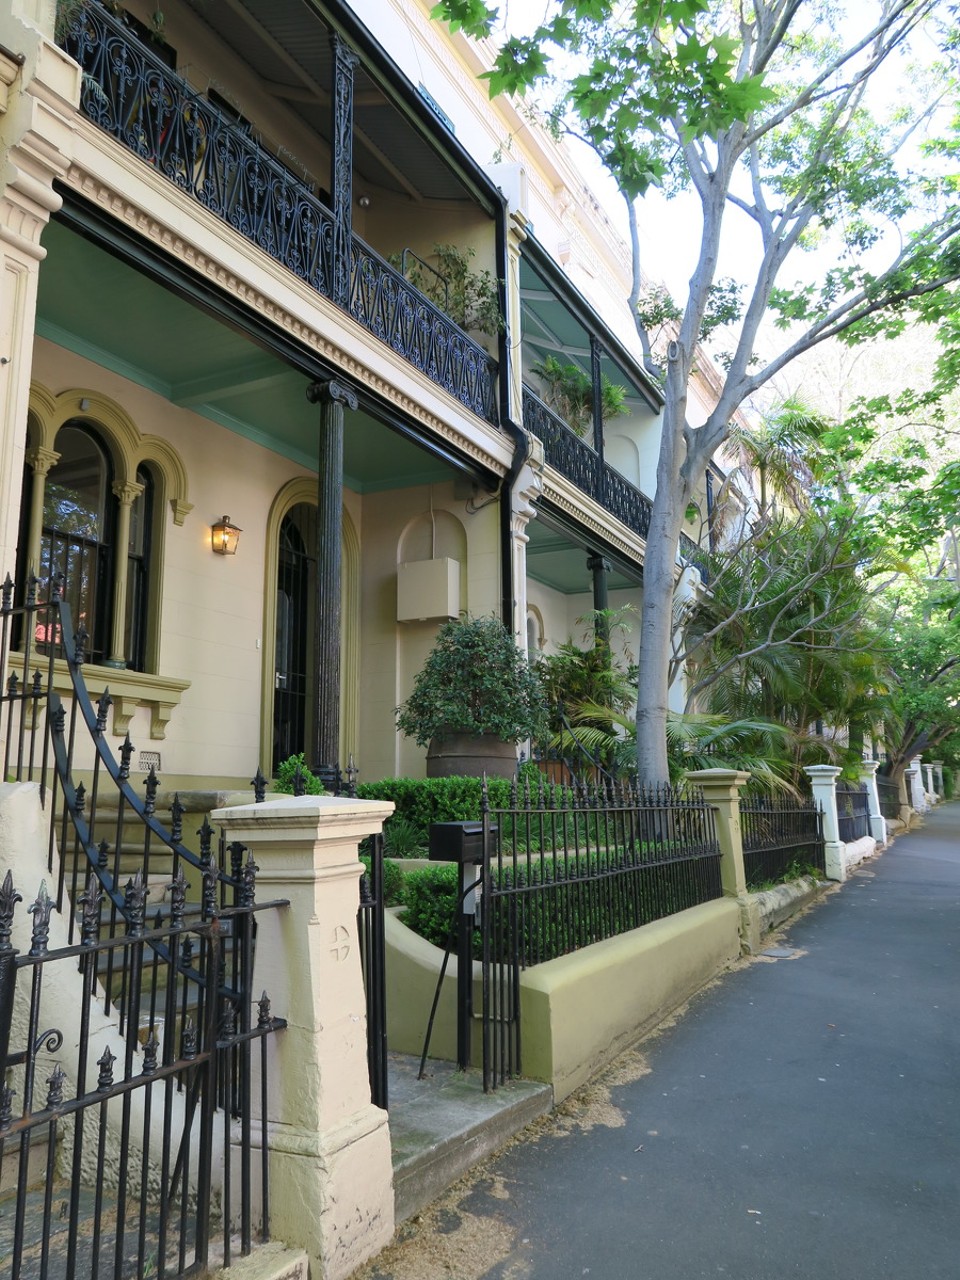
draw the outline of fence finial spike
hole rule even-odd
[[[267,781],[259,764],[256,773],[250,784],[253,787],[255,803],[262,803],[265,799]]]
[[[113,1065],[116,1060],[108,1045],[101,1056],[97,1061],[100,1071],[98,1076],[97,1089],[101,1092],[108,1091],[113,1085]]]
[[[47,891],[46,881],[42,881],[38,895],[36,899],[29,909],[30,914],[34,915],[30,952],[30,956],[41,956],[46,954],[48,946],[50,918],[54,907],[54,903]]]
[[[100,886],[99,879],[92,870],[88,877],[84,893],[80,896],[79,901],[82,908],[81,927],[81,944],[85,946],[92,946],[97,940],[99,930],[101,906],[105,895]]]
[[[128,780],[130,772],[130,761],[135,748],[130,739],[129,733],[127,733],[119,750],[120,760],[119,775],[122,780]]]
[[[159,786],[159,779],[156,773],[155,767],[151,764],[150,770],[143,784],[145,791],[144,811],[147,815],[151,815],[155,812],[156,804],[156,797]]]
[[[16,904],[23,901],[22,896],[16,891],[12,875],[12,871],[8,869],[0,886],[0,952],[9,950],[12,930],[12,925]]]
[[[271,1002],[266,990],[264,989],[261,997],[258,1003],[258,1026],[263,1027],[268,1025],[272,1022],[271,1006]]]

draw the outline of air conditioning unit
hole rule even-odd
[[[434,559],[400,563],[398,567],[397,592],[397,621],[402,622],[457,618],[460,612],[460,562],[444,557]]]

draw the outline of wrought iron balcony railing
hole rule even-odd
[[[523,392],[523,424],[543,442],[547,462],[605,508],[625,525],[643,538],[648,535],[652,503],[644,493],[612,466],[601,459],[593,447],[575,434],[566,422],[525,386]]]
[[[79,9],[62,43],[83,70],[81,109],[93,122],[330,301],[339,299],[334,283],[343,265],[337,258],[338,238],[347,246],[349,285],[347,306],[353,318],[471,410],[491,422],[497,423],[496,361],[357,236],[337,237],[334,216],[305,182],[263,149],[258,140],[169,69],[165,62],[111,13],[93,2]]]
[[[592,447],[571,430],[565,421],[525,386],[523,392],[523,418],[525,427],[542,441],[547,462],[634,532],[645,539],[649,533],[652,502],[641,490],[607,462],[603,461]],[[706,553],[691,539],[681,532],[679,543],[679,554],[681,558],[696,565],[704,581],[709,580]]]

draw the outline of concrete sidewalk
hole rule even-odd
[[[787,930],[782,954],[743,965],[695,999],[682,1019],[623,1059],[600,1083],[489,1165],[471,1185],[451,1194],[366,1274],[386,1280],[678,1280],[722,1276],[735,1280],[959,1280],[960,1259],[960,804],[944,806]]]

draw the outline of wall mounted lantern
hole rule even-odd
[[[232,555],[236,554],[241,529],[231,523],[229,517],[225,515],[211,526],[211,543],[213,551],[220,555]]]

